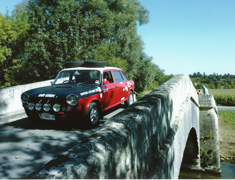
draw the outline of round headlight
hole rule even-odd
[[[51,107],[51,105],[47,103],[43,105],[44,112],[45,111],[47,112],[50,111]]]
[[[70,105],[74,106],[78,104],[78,96],[73,94],[69,95],[66,97],[66,102]]]
[[[22,93],[24,94],[21,94],[21,99],[23,103],[27,103],[29,99],[29,97],[26,93]]]
[[[40,103],[36,103],[35,108],[38,112],[39,111],[42,109],[42,104]]]
[[[53,105],[53,109],[55,112],[59,112],[61,107],[61,105],[59,104],[55,104]]]
[[[33,110],[35,105],[34,103],[30,103],[29,102],[28,107],[29,110]]]

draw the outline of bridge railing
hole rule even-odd
[[[28,90],[31,89],[46,86],[50,85],[50,82],[53,80],[46,80],[48,81],[44,81],[33,83],[22,85],[15,86],[6,88],[0,89],[0,116],[3,115],[5,115],[9,113],[15,113],[13,112],[23,111],[23,109],[21,99],[20,97],[23,92]]]

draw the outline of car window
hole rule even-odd
[[[105,71],[103,74],[103,84],[107,84],[115,82],[113,80],[113,79],[111,71]]]
[[[125,81],[129,81],[128,80],[124,73],[121,71],[121,75],[122,74]]]
[[[98,84],[100,81],[100,72],[96,70],[69,70],[67,71],[63,71],[59,73],[54,82],[54,84],[58,84],[77,83],[86,83],[84,82],[90,83],[94,83]]]
[[[124,81],[124,80],[120,72],[121,71],[113,71],[113,74],[116,82],[120,82]]]

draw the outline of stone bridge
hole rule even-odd
[[[120,113],[112,118],[100,129],[82,143],[75,146],[48,163],[41,169],[30,175],[29,178],[37,178],[44,179],[48,178],[59,179],[71,179],[75,178],[90,179],[109,179],[113,178],[122,179],[140,179],[152,178],[177,179],[180,171],[181,167],[197,170],[220,172],[220,165],[218,141],[218,122],[216,105],[213,96],[198,95],[190,79],[187,75],[178,75],[173,78]]]

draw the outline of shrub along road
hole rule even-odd
[[[220,151],[221,161],[228,161],[232,163],[235,163],[235,125],[234,127],[235,121],[235,112],[234,107],[225,107],[219,108],[218,106],[219,114],[218,120],[219,136],[219,143]]]

